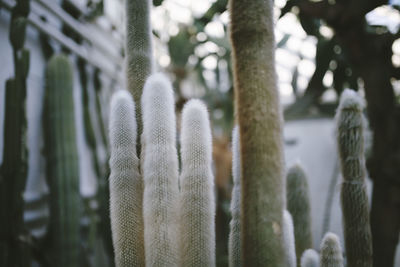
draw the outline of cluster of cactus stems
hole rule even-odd
[[[0,190],[1,205],[0,216],[2,221],[0,224],[1,228],[0,233],[1,237],[0,246],[0,266],[29,266],[29,251],[26,237],[23,227],[23,193],[25,186],[27,175],[26,121],[25,108],[27,84],[26,81],[28,76],[30,56],[28,50],[24,48],[27,23],[27,17],[30,11],[30,0],[17,0],[16,5],[12,8],[11,15],[9,38],[13,50],[14,68],[14,77],[7,80],[5,88],[5,116],[4,127],[6,130],[4,134],[3,162],[0,168]]]
[[[73,70],[68,58],[64,55],[54,55],[49,61],[46,71],[46,87],[44,105],[44,133],[46,141],[45,146],[45,151],[47,166],[47,178],[50,190],[50,220],[49,233],[53,258],[51,259],[54,266],[78,266],[79,262],[80,226],[80,206],[81,202],[79,186],[79,172],[74,113],[73,90]]]
[[[190,100],[183,109],[181,136],[180,140],[182,165],[180,176],[179,171],[178,152],[176,148],[176,124],[172,86],[163,74],[151,74],[153,66],[149,20],[149,1],[126,1],[127,31],[127,71],[128,91],[116,92],[112,99],[109,130],[111,153],[110,165],[111,217],[116,266],[215,266],[215,241],[213,179],[211,168],[211,133],[206,107],[198,100]],[[233,147],[233,185],[229,242],[229,266],[266,266],[343,267],[343,258],[338,238],[335,234],[328,233],[322,241],[320,255],[312,248],[309,190],[305,173],[298,164],[289,170],[286,187],[284,175],[282,131],[282,116],[274,66],[274,49],[275,43],[272,24],[272,1],[252,1],[244,3],[237,0],[231,0],[229,6],[231,18],[231,38],[233,49],[236,112],[238,125],[234,130],[232,139]],[[346,245],[350,261],[351,255],[368,259],[370,250],[365,250],[365,244],[360,244],[355,255],[348,246],[349,234],[360,243],[371,240],[359,230],[366,230],[369,216],[357,226],[354,219],[349,220],[348,212],[355,209],[354,202],[361,206],[361,215],[365,215],[366,206],[363,181],[364,174],[362,152],[362,145],[357,141],[362,135],[361,109],[357,100],[343,101],[343,96],[338,116],[339,128],[338,141],[345,181],[342,192],[342,202],[346,205],[344,209]],[[350,194],[356,188],[359,197]]]
[[[148,77],[144,87],[142,99],[143,130],[141,162],[141,169],[139,173],[139,160],[135,152],[137,129],[134,113],[135,106],[131,96],[125,91],[117,92],[112,98],[110,121],[110,137],[111,153],[110,166],[111,218],[116,266],[215,266],[215,210],[213,177],[211,169],[211,132],[207,109],[200,100],[190,100],[183,108],[181,138],[181,147],[182,169],[179,177],[176,143],[176,124],[172,86],[164,75],[157,73]]]

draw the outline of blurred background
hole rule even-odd
[[[285,116],[284,141],[287,167],[299,160],[307,172],[310,191],[314,248],[318,248],[324,232],[331,231],[339,235],[343,241],[339,197],[340,174],[335,144],[334,115],[340,93],[347,88],[357,90],[371,104],[375,97],[369,97],[364,65],[371,67],[370,72],[376,79],[375,88],[383,79],[381,90],[390,89],[396,108],[400,99],[400,0],[367,4],[362,1],[353,1],[350,9],[362,11],[338,16],[341,7],[348,5],[340,0],[330,1],[275,0],[276,69],[278,76],[278,85]],[[113,91],[124,88],[124,4],[122,0],[31,0],[25,46],[30,52],[30,66],[27,81],[26,115],[27,121],[28,172],[24,195],[24,224],[29,245],[32,250],[32,266],[49,266],[46,235],[49,217],[49,192],[46,179],[42,122],[45,65],[53,53],[66,52],[74,65],[74,96],[76,132],[79,156],[80,192],[82,197],[81,238],[82,266],[113,266],[113,255],[110,234],[107,199],[108,157],[109,153],[107,131],[109,101]],[[214,169],[217,199],[217,266],[227,266],[227,238],[229,233],[231,185],[231,135],[234,119],[233,88],[227,0],[153,0],[151,19],[157,70],[167,73],[174,84],[177,115],[189,98],[201,98],[207,103],[212,121]],[[2,0],[0,6],[0,162],[3,162],[4,132],[5,83],[14,73],[13,51],[9,39],[11,9],[16,3],[12,0]],[[400,252],[398,247],[396,266],[400,266]],[[369,137],[370,150],[377,146]],[[374,135],[374,123],[372,123],[370,136]],[[369,117],[376,112],[368,108]],[[371,197],[371,181],[367,189]],[[348,25],[357,35],[342,25]],[[399,177],[392,183],[398,185]],[[327,1],[332,9],[326,9]],[[374,106],[383,104],[374,101]]]

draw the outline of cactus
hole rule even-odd
[[[296,164],[288,170],[286,185],[287,187],[286,193],[287,195],[287,208],[293,218],[295,239],[296,241],[296,252],[298,264],[299,264],[302,253],[307,249],[312,247],[311,218],[310,209],[309,190],[306,176],[301,165],[300,164]]]
[[[232,138],[232,166],[233,186],[231,204],[230,208],[232,217],[230,224],[230,229],[228,245],[229,263],[229,267],[238,267],[242,266],[241,261],[241,244],[240,221],[240,197],[241,193],[240,178],[241,176],[239,138],[239,127],[237,126],[233,129]]]
[[[305,250],[301,258],[301,261],[300,266],[303,267],[319,267],[319,254],[313,249],[308,249],[306,250]]]
[[[0,234],[1,238],[0,243],[0,266],[30,266],[30,259],[28,243],[22,241],[28,239],[23,223],[23,210],[24,206],[23,195],[25,187],[27,175],[27,161],[28,155],[26,143],[26,116],[25,111],[26,101],[26,84],[29,68],[29,51],[24,48],[27,19],[30,9],[30,0],[17,0],[11,11],[11,17],[9,35],[10,42],[13,50],[14,68],[14,77],[7,80],[5,88],[5,106],[4,129],[6,129],[3,137],[3,161],[0,167],[0,216],[2,219],[0,223]]]
[[[78,266],[79,262],[79,230],[80,206],[79,175],[77,147],[75,133],[72,68],[67,57],[63,55],[54,55],[49,62],[46,71],[46,87],[44,107],[44,132],[46,141],[45,146],[47,165],[47,177],[50,187],[50,235],[52,247],[54,251],[53,266]]]
[[[180,266],[215,266],[215,218],[214,181],[211,167],[212,159],[212,144],[210,124],[206,107],[200,100],[191,100],[183,107],[182,116],[181,147],[182,169],[180,177],[180,186],[181,190],[180,197]]]
[[[125,48],[126,56],[126,66],[127,86],[137,104],[136,107],[136,119],[138,127],[138,139],[140,138],[142,131],[142,120],[141,111],[139,103],[142,95],[143,87],[147,77],[151,74],[153,67],[152,42],[150,24],[150,0],[125,0],[126,34],[126,44]],[[138,149],[137,154],[140,155],[140,142],[137,143]]]
[[[157,73],[149,77],[145,84],[142,99],[143,121],[143,168],[144,192],[143,203],[144,225],[145,254],[146,266],[177,266],[179,257],[178,252],[177,238],[178,230],[178,177],[178,162],[176,146],[176,122],[174,110],[174,101],[172,88],[170,83],[164,75]]]
[[[236,110],[240,127],[240,138],[241,166],[245,166],[241,171],[242,198],[241,202],[242,258],[244,266],[284,266],[285,256],[282,235],[282,221],[285,204],[284,166],[283,161],[282,114],[276,82],[274,51],[275,43],[273,24],[273,0],[263,1],[254,0],[248,1],[232,0],[229,7],[230,11],[231,27],[230,35],[232,46],[232,54],[234,65],[234,81]]]
[[[296,267],[296,259],[295,242],[294,229],[292,217],[290,213],[286,210],[284,210],[283,217],[283,235],[285,250],[285,259],[286,261],[285,266],[290,267]]]
[[[364,142],[363,129],[365,124],[362,110],[364,105],[362,100],[355,91],[345,90],[341,96],[340,103],[336,117],[337,123],[337,137],[338,149],[340,158],[343,181],[341,188],[341,202],[343,217],[343,223],[347,261],[349,266],[372,266],[372,243],[369,219],[368,200],[365,183],[365,178],[366,172],[364,154]]]
[[[339,242],[339,238],[335,234],[331,233],[326,233],[322,241],[320,251],[321,249],[320,256],[320,267],[343,267],[343,261],[342,250]]]
[[[144,256],[142,203],[143,189],[143,183],[142,178],[139,173],[139,161],[136,155],[136,133],[135,106],[131,96],[128,92],[120,90],[114,94],[111,101],[109,134],[111,154],[110,163],[111,174],[109,179],[110,189],[110,204],[112,235],[115,253],[115,263],[117,267],[140,266],[144,266],[145,261]]]

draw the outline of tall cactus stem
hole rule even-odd
[[[343,179],[341,190],[341,202],[343,217],[343,224],[347,261],[349,266],[360,267],[372,266],[372,242],[369,218],[368,197],[366,192],[365,177],[366,174],[364,152],[364,137],[363,132],[365,125],[365,119],[362,113],[364,105],[362,100],[355,91],[349,90],[345,90],[341,96],[338,112],[336,116],[337,124],[337,141]]]
[[[303,267],[319,267],[320,263],[319,254],[313,249],[306,249],[301,257],[301,261],[300,266]]]
[[[212,141],[210,125],[206,106],[199,100],[190,100],[184,107],[182,113],[181,148],[182,169],[180,179],[180,244],[180,266],[215,266],[215,212],[214,187],[214,181],[212,171]]]
[[[343,261],[342,250],[340,244],[339,239],[336,234],[331,233],[327,233],[324,237],[321,244],[320,253],[320,267],[343,267]]]
[[[241,171],[241,208],[242,258],[244,266],[272,266],[276,267],[284,266],[285,257],[282,234],[282,221],[285,204],[285,189],[282,130],[282,114],[276,82],[275,63],[275,42],[273,24],[273,1],[250,0],[250,1],[231,0],[229,6],[231,22],[230,36],[232,45],[232,57],[234,65],[234,83],[236,111],[240,128],[240,140],[241,166],[245,166]]]
[[[240,161],[239,126],[235,126],[233,130],[232,135],[232,171],[233,183],[232,196],[230,208],[232,218],[230,224],[230,230],[228,242],[229,266],[232,267],[241,267],[241,244],[240,221],[240,210],[241,188],[240,183],[241,172]]]
[[[151,33],[150,16],[151,0],[125,0],[126,33],[126,43],[125,47],[126,59],[126,65],[127,87],[133,96],[136,106],[136,119],[138,127],[138,139],[139,141],[142,131],[142,123],[141,106],[139,105],[142,94],[144,84],[148,76],[152,73],[153,65],[152,42]],[[138,151],[137,152],[140,156],[140,142],[137,142]]]
[[[50,187],[50,236],[54,252],[53,265],[62,267],[67,266],[79,266],[80,222],[80,208],[81,201],[79,187],[79,172],[75,125],[74,112],[72,67],[67,57],[63,55],[55,55],[49,61],[46,72],[46,86],[44,108],[44,132],[46,141],[45,146],[47,165],[47,177]]]
[[[114,94],[111,101],[109,133],[110,137],[110,150],[111,154],[110,163],[110,167],[111,173],[109,181],[110,187],[110,209],[112,233],[115,255],[115,263],[117,267],[140,266],[145,266],[144,249],[144,234],[142,210],[143,192],[143,182],[139,172],[139,160],[136,154],[136,141],[137,127],[135,117],[135,105],[129,92],[121,90]]]
[[[296,243],[296,252],[298,264],[300,263],[301,256],[305,250],[312,247],[311,217],[311,211],[309,196],[309,190],[306,175],[302,167],[298,162],[289,169],[286,182],[287,208],[292,216],[294,225],[294,231]]]
[[[177,236],[179,218],[178,217],[178,161],[176,147],[176,122],[174,108],[174,100],[172,87],[169,80],[163,75],[158,73],[150,76],[145,84],[142,97],[144,153],[142,170],[144,182],[144,194],[143,203],[144,225],[145,254],[146,266],[177,266],[179,257],[178,253]]]

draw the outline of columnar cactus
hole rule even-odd
[[[136,154],[136,137],[137,129],[135,117],[135,106],[131,96],[128,91],[121,91],[114,94],[112,98],[110,112],[110,123],[109,130],[111,154],[110,163],[111,174],[109,179],[110,189],[110,205],[112,234],[115,253],[115,263],[117,267],[145,266],[143,235],[144,232],[142,211],[143,181],[139,171],[139,160]]]
[[[136,110],[136,119],[138,127],[138,138],[140,138],[142,131],[142,119],[140,105],[139,105],[142,94],[144,84],[147,78],[151,74],[153,67],[152,44],[150,20],[150,14],[151,0],[125,0],[126,34],[126,43],[125,47],[126,57],[126,74],[128,91],[130,91],[134,98],[135,103],[137,103]],[[140,147],[140,143],[137,143],[138,147]],[[140,148],[137,152],[140,153]]]
[[[285,258],[286,262],[285,266],[290,267],[297,267],[296,260],[295,242],[294,229],[293,222],[291,214],[286,210],[284,210],[283,217],[283,235],[285,250]]]
[[[47,165],[47,177],[50,187],[50,236],[54,253],[53,265],[62,267],[67,266],[79,266],[79,225],[80,211],[79,170],[74,117],[73,84],[72,67],[67,57],[63,55],[55,55],[49,61],[46,72],[46,85],[44,109],[44,132],[46,141],[45,146]]]
[[[240,162],[239,131],[239,127],[237,126],[233,129],[232,138],[232,168],[233,184],[231,204],[230,208],[232,217],[230,224],[230,228],[228,248],[229,260],[229,267],[238,267],[242,266],[241,261],[241,250],[240,215],[240,204],[241,188],[240,183],[241,171]]]
[[[309,249],[305,250],[301,258],[301,261],[300,266],[303,267],[319,267],[319,262],[320,262],[319,258],[319,254],[313,249]]]
[[[300,262],[300,258],[305,250],[312,247],[311,221],[309,193],[309,190],[306,176],[301,165],[297,163],[289,169],[287,176],[286,184],[287,204],[287,208],[292,216],[294,225],[294,229],[296,244],[296,252],[298,263]]]
[[[343,261],[342,250],[339,242],[339,238],[335,234],[331,233],[327,233],[324,237],[321,244],[320,253],[320,267],[343,267]]]
[[[180,238],[179,242],[180,248],[180,266],[215,266],[215,212],[214,189],[213,185],[214,181],[211,167],[212,159],[212,144],[210,124],[206,107],[200,100],[191,100],[183,107],[182,118],[181,143],[181,149],[182,169],[180,177],[180,227],[179,234]]]
[[[27,175],[27,159],[26,116],[25,112],[26,100],[26,84],[29,68],[29,50],[24,48],[27,17],[30,11],[30,0],[17,0],[11,11],[11,15],[9,35],[10,42],[13,50],[14,66],[14,77],[7,80],[5,85],[4,122],[4,135],[3,148],[3,159],[0,169],[0,216],[2,219],[0,223],[0,236],[2,236],[0,259],[0,266],[30,266],[30,261],[28,243],[20,241],[24,239],[23,211],[24,201],[22,196],[25,186]]]
[[[343,217],[343,223],[347,261],[349,266],[372,266],[372,244],[369,218],[368,203],[368,199],[366,191],[365,178],[366,174],[364,152],[364,140],[363,131],[365,120],[362,113],[363,106],[363,102],[356,92],[351,90],[345,90],[341,96],[340,103],[336,117],[337,123],[337,141],[340,158],[343,181],[341,188],[341,202]]]
[[[276,81],[274,50],[275,46],[273,15],[273,0],[264,1],[254,0],[247,1],[230,0],[230,8],[232,54],[234,66],[234,80],[236,111],[240,128],[240,140],[241,166],[245,166],[241,171],[241,194],[241,210],[242,258],[244,266],[284,266],[285,257],[282,234],[282,220],[285,203],[285,189],[282,130],[282,115]]]
[[[178,213],[178,163],[176,145],[176,122],[174,108],[174,100],[172,88],[167,78],[161,74],[154,74],[148,78],[145,84],[142,97],[144,154],[143,163],[144,195],[143,202],[144,228],[145,252],[146,266],[177,266],[179,257],[178,253],[177,236],[179,218]]]

